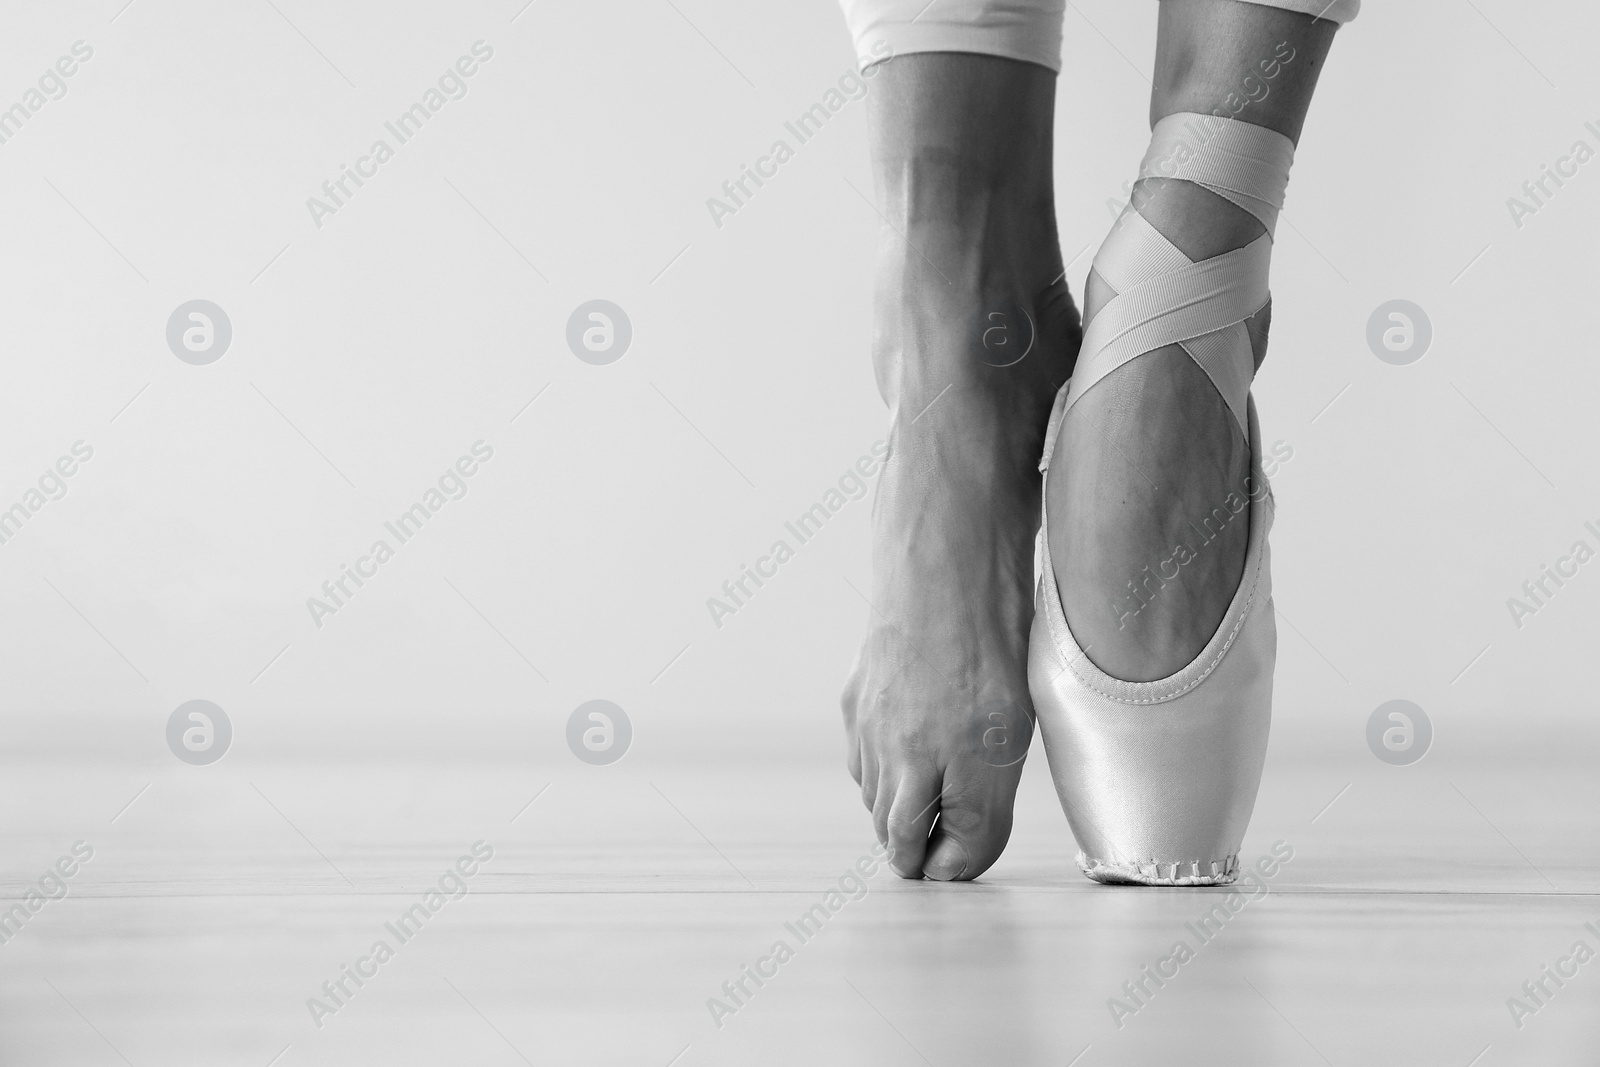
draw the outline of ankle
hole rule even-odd
[[[938,399],[938,409],[958,394],[980,420],[1003,419],[1042,423],[1057,390],[1070,375],[1081,337],[1079,315],[1060,273],[1059,255],[1036,257],[1043,266],[1019,270],[1015,257],[989,261],[983,253],[964,249],[957,258],[938,261],[907,248],[888,263],[881,262],[876,297],[873,357],[882,394],[906,419],[915,418]],[[943,275],[935,273],[929,262],[936,263]]]
[[[878,261],[879,284],[893,284],[907,297],[936,292],[940,301],[989,302],[1007,296],[1024,295],[1031,298],[1063,272],[1054,209],[1049,196],[1042,199],[969,186],[961,191],[961,204],[936,203],[938,198],[924,191],[886,198],[885,215],[897,232],[885,234]]]
[[[1147,178],[1136,183],[1131,201],[1139,214],[1191,261],[1198,262],[1248,246],[1267,232],[1265,227],[1255,216],[1225,198],[1193,182],[1175,179]],[[1258,371],[1266,355],[1271,315],[1270,302],[1245,323],[1251,343],[1254,367]],[[1086,294],[1086,308],[1093,314],[1110,296],[1102,278],[1092,272]]]
[[[1175,179],[1147,178],[1136,183],[1133,194],[1133,204],[1140,214],[1190,259],[1196,262],[1245,247],[1267,231],[1256,217],[1223,197],[1193,182]]]

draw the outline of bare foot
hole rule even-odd
[[[1014,795],[1034,728],[1026,675],[1028,639],[1033,613],[1033,553],[1041,490],[1037,466],[1052,395],[1066,375],[1059,372],[1075,350],[1077,316],[1063,285],[1057,284],[1053,310],[1030,302],[1035,321],[1047,321],[1056,335],[1047,353],[1041,341],[1028,357],[1037,367],[1000,370],[982,365],[957,373],[925,412],[914,403],[897,409],[873,510],[873,574],[869,630],[842,700],[849,745],[849,765],[897,872],[906,877],[973,879],[994,863],[1009,838]],[[905,394],[930,399],[940,391],[937,379],[901,384]],[[948,332],[960,336],[959,321]]]
[[[1043,67],[987,56],[947,53],[902,56],[877,67],[869,109],[881,226],[875,311],[874,363],[881,392],[891,408],[889,449],[873,506],[873,561],[868,632],[842,698],[849,766],[897,872],[908,878],[974,879],[995,862],[1010,836],[1014,795],[1034,727],[1026,671],[1033,598],[1033,550],[1042,497],[1038,463],[1053,395],[1069,375],[1081,335],[1076,310],[1066,289],[1055,229],[1050,161],[1055,76]]]

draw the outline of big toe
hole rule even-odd
[[[996,862],[1006,846],[1011,831],[1017,776],[985,766],[968,781],[953,772],[947,773],[938,822],[930,837],[922,868],[928,878],[942,881],[969,880],[980,876]]]
[[[923,865],[930,843],[929,838],[940,804],[940,782],[937,774],[929,770],[920,769],[903,775],[899,778],[886,812],[881,811],[885,807],[882,795],[873,814],[880,819],[879,836],[889,847],[888,862],[897,875],[910,880],[923,877]]]

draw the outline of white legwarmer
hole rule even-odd
[[[840,0],[863,66],[887,56],[924,52],[963,52],[998,56],[1038,64],[1059,73],[1065,0],[931,0]],[[1360,9],[1360,0],[1240,0],[1345,23],[1354,18]]]

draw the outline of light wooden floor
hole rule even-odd
[[[0,951],[0,1063],[10,1065],[365,1064],[933,1064],[1437,1064],[1446,1067],[1594,1063],[1600,1052],[1600,960],[1588,964],[1518,1030],[1505,1001],[1581,939],[1600,950],[1600,853],[1593,817],[1600,791],[1590,760],[1554,768],[1428,759],[1407,769],[1367,761],[1316,764],[1273,758],[1245,851],[1254,858],[1281,838],[1296,850],[1265,898],[1248,904],[1205,946],[1186,928],[1221,898],[1216,891],[1099,888],[1078,875],[1041,759],[1027,774],[1012,848],[982,883],[947,887],[879,876],[805,945],[786,930],[871,843],[869,824],[840,767],[798,764],[748,771],[625,760],[612,767],[267,765],[230,758],[210,768],[68,765],[7,769],[3,783],[4,897],[14,897],[80,838],[96,849],[63,898],[45,905]],[[319,1030],[305,1003],[478,838],[496,848],[466,898],[449,903]],[[705,1002],[781,937],[798,950],[737,1014],[715,1028]],[[1106,1002],[1181,938],[1198,952],[1119,1030]]]

